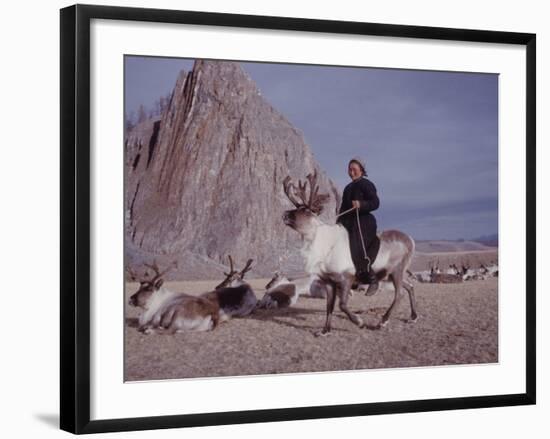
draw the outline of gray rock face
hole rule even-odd
[[[317,169],[319,176],[320,191],[332,195],[323,212],[323,218],[331,222],[340,199],[336,187],[320,168],[301,133],[263,98],[255,84],[236,62],[197,61],[191,73],[181,72],[175,86],[169,107],[159,119],[146,121],[127,132],[125,168],[126,250],[127,261],[132,265],[148,259],[178,260],[177,277],[188,279],[220,277],[220,264],[225,264],[227,255],[231,254],[236,262],[242,264],[249,258],[254,258],[252,276],[267,276],[279,269],[289,272],[301,272],[303,265],[299,250],[301,243],[298,234],[283,224],[281,214],[292,206],[283,192],[282,181],[288,175],[298,180]]]

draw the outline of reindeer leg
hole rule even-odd
[[[407,292],[409,296],[410,303],[411,309],[411,317],[410,321],[413,322],[417,321],[418,316],[416,310],[416,303],[413,284],[411,283],[407,280],[403,279],[403,286]]]
[[[209,315],[211,315],[212,321],[212,326],[211,330],[214,330],[218,325],[220,321],[220,319],[219,312],[213,312]]]
[[[315,332],[315,336],[317,337],[321,336],[325,336],[329,334],[331,329],[331,319],[335,304],[336,294],[335,290],[332,285],[328,285],[326,299],[327,297],[326,308],[326,321],[323,330]]]
[[[147,334],[145,335],[151,334],[155,332],[152,325],[150,324],[144,324],[138,328],[138,331],[143,334]]]
[[[339,299],[339,306],[340,310],[344,312],[352,322],[360,328],[364,327],[364,323],[362,319],[355,314],[350,311],[347,305],[348,300],[350,295],[351,281],[345,279],[337,285],[337,292]]]
[[[390,276],[392,280],[395,289],[394,298],[393,302],[383,316],[381,322],[379,323],[379,327],[384,327],[386,324],[393,310],[401,297],[402,291],[401,293],[402,279],[402,274],[396,273],[392,273]]]

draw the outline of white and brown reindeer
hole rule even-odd
[[[129,268],[127,270],[132,280],[139,281],[139,289],[130,297],[129,304],[144,309],[139,318],[138,331],[148,334],[157,331],[172,333],[190,331],[206,331],[214,329],[219,324],[219,307],[217,302],[200,297],[191,296],[183,293],[174,292],[163,286],[164,282],[163,277],[173,266],[173,265],[161,272],[157,265],[155,261],[152,265],[144,264],[149,268],[153,270],[155,274],[151,277],[146,273],[141,278]]]
[[[244,281],[245,274],[250,271],[253,260],[249,259],[244,267],[240,272],[235,270],[232,257],[229,255],[230,268],[228,273],[224,272],[226,277],[221,283],[217,285],[213,291],[203,293],[201,297],[214,301],[218,304],[220,311],[221,322],[233,317],[243,317],[252,313],[256,307],[257,303],[257,298],[253,290],[249,284]]]
[[[464,281],[471,280],[472,280],[475,274],[475,270],[473,270],[470,266],[470,264],[466,262],[462,262],[461,267],[460,273],[462,276]]]
[[[446,274],[459,275],[460,273],[460,272],[457,266],[453,263],[454,264],[449,264],[449,268],[445,271]]]
[[[246,272],[250,269],[253,260],[249,260],[244,269],[239,272],[233,270],[232,260],[229,276],[214,290],[204,293],[199,296],[193,296],[183,293],[176,293],[163,286],[163,277],[173,266],[161,272],[155,262],[151,265],[145,264],[154,271],[155,275],[151,279],[146,272],[144,277],[140,279],[132,271],[128,270],[133,280],[139,280],[140,284],[138,291],[131,296],[129,303],[134,306],[140,307],[144,310],[139,319],[139,332],[149,333],[158,330],[172,333],[190,331],[206,331],[215,329],[218,324],[228,320],[233,317],[242,317],[251,313],[256,307],[257,299],[250,286],[243,279]]]
[[[488,272],[487,274],[491,277],[498,277],[498,273],[499,269],[498,268],[498,264],[495,262],[490,262],[488,266],[486,267]]]
[[[366,326],[362,319],[350,311],[347,304],[350,294],[350,289],[355,277],[355,268],[352,260],[347,230],[340,224],[330,225],[323,222],[319,217],[328,198],[329,194],[319,194],[316,172],[307,176],[306,182],[299,181],[297,188],[289,175],[283,180],[283,190],[296,209],[284,211],[283,220],[285,224],[295,230],[303,237],[304,245],[302,252],[305,259],[305,265],[307,273],[317,275],[327,286],[327,303],[325,324],[323,330],[316,333],[316,335],[327,335],[331,329],[331,320],[336,301],[338,297],[340,310],[344,312],[353,323],[360,327]],[[381,242],[378,254],[371,267],[380,281],[388,279],[393,283],[395,290],[393,302],[384,314],[376,328],[384,326],[398,303],[402,293],[402,287],[408,292],[411,309],[411,321],[416,321],[417,317],[414,288],[405,275],[409,267],[415,248],[414,239],[399,230],[388,230],[382,232],[379,236]],[[309,183],[309,195],[307,192]]]
[[[462,277],[464,281],[480,280],[484,280],[488,277],[485,272],[483,264],[477,269],[471,268],[469,262],[468,264],[462,263]]]
[[[258,308],[263,309],[286,308],[294,305],[297,301],[300,295],[300,292],[296,284],[288,280],[286,277],[282,276],[277,272],[274,276],[268,283],[266,286],[266,291],[262,299],[258,301],[257,306]]]
[[[258,303],[258,308],[270,309],[275,308],[284,308],[292,306],[296,303],[299,297],[306,296],[316,298],[326,298],[326,285],[316,275],[312,275],[305,277],[299,277],[294,279],[290,279],[276,271],[274,276],[265,286],[266,290],[263,297]]]
[[[492,262],[491,262],[487,265],[483,263],[480,264],[479,273],[485,276],[485,278],[494,277],[498,277],[498,265]]]
[[[408,273],[410,277],[417,281],[421,283],[430,283],[432,278],[432,271],[430,270],[422,270],[424,271],[413,272],[415,273],[411,272]]]

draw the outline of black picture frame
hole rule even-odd
[[[60,62],[61,108],[60,113],[61,149],[61,218],[60,361],[60,428],[76,434],[152,429],[312,419],[317,418],[361,416],[379,414],[432,411],[535,404],[536,398],[536,299],[535,295],[536,263],[536,204],[535,144],[536,136],[536,34],[351,22],[167,10],[80,5],[75,5],[60,10]],[[116,419],[90,420],[90,179],[90,23],[91,19],[124,20],[248,28],[427,39],[521,45],[526,47],[526,160],[527,164],[526,199],[526,358],[525,393],[438,399],[293,408]]]

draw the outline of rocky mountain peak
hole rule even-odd
[[[180,275],[185,278],[216,278],[217,272],[209,273],[209,266],[218,267],[230,253],[237,260],[255,259],[254,269],[257,275],[267,276],[276,270],[301,271],[298,234],[282,224],[281,213],[291,206],[282,191],[282,181],[288,174],[295,178],[304,178],[309,172],[318,171],[321,190],[332,194],[324,217],[333,217],[338,201],[338,194],[334,185],[322,171],[300,132],[262,97],[255,83],[236,62],[196,61],[191,73],[182,72],[177,79],[169,106],[159,120],[147,120],[128,133],[126,143],[126,211],[127,255],[131,261],[160,255],[179,260]]]

